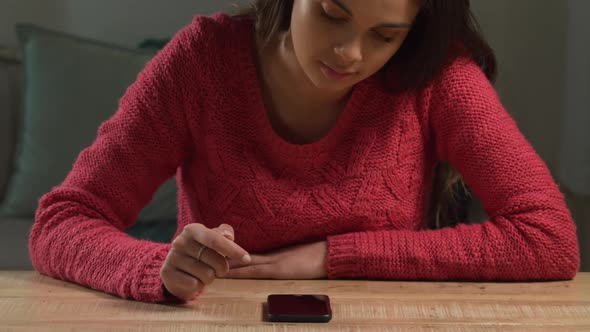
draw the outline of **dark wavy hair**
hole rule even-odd
[[[388,90],[394,93],[425,88],[443,69],[448,63],[460,56],[467,56],[477,63],[490,81],[494,83],[497,76],[497,62],[493,51],[483,36],[478,23],[471,10],[470,0],[420,0],[420,10],[411,29],[401,47],[379,72]],[[455,225],[467,216],[466,204],[470,196],[469,191],[458,172],[449,163],[438,163],[436,170],[430,202],[428,223],[431,228],[436,229]],[[278,33],[289,30],[294,0],[254,0],[249,7],[241,11],[238,15],[247,15],[253,17],[256,23],[257,32],[262,39],[268,42]],[[392,73],[396,77],[395,81],[387,79]]]

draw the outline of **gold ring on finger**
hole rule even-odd
[[[202,245],[202,246],[199,250],[197,256],[197,261],[201,262],[201,258],[203,254],[207,248],[206,246]]]

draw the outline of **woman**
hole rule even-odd
[[[503,108],[490,82],[495,79],[496,63],[492,52],[477,30],[467,0],[394,0],[372,1],[338,0],[257,0],[246,14],[232,17],[223,14],[195,18],[147,66],[121,100],[118,112],[100,127],[96,141],[81,153],[66,181],[41,199],[30,239],[31,258],[38,272],[139,301],[181,301],[194,299],[217,277],[296,279],[333,278],[361,278],[399,280],[541,281],[573,278],[580,267],[575,224],[549,171]],[[176,173],[179,190],[178,230],[171,245],[134,240],[124,233],[163,182]],[[452,204],[452,192],[460,178],[450,165],[457,169],[485,207],[490,219],[482,224],[460,224]]]

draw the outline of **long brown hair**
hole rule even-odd
[[[472,12],[469,0],[420,0],[420,10],[412,27],[402,46],[383,68],[379,72],[388,90],[393,93],[424,88],[441,72],[445,65],[459,56],[467,56],[477,63],[490,81],[494,84],[497,74],[497,62],[493,51],[482,35],[479,25]],[[469,197],[469,191],[458,172],[449,163],[439,163],[436,168],[429,210],[429,226],[434,229],[455,225],[466,217],[466,203]],[[255,19],[257,31],[262,40],[269,41],[278,33],[289,29],[294,0],[253,0],[249,8],[238,14],[251,16]],[[395,81],[387,79],[395,75]]]

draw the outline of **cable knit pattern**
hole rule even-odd
[[[121,99],[117,113],[100,127],[96,141],[82,152],[65,181],[41,199],[30,238],[30,253],[35,268],[42,273],[124,297],[153,302],[174,300],[163,292],[159,271],[171,245],[134,240],[122,232],[133,224],[141,208],[148,204],[158,186],[176,173],[179,189],[178,234],[186,224],[197,222],[213,228],[224,222],[234,226],[237,243],[253,254],[299,243],[323,240],[329,241],[328,277],[401,280],[552,280],[573,278],[580,267],[575,224],[549,171],[503,108],[492,86],[473,62],[459,58],[448,65],[442,74],[422,91],[392,95],[386,92],[374,76],[356,85],[340,118],[326,137],[309,145],[290,145],[273,131],[265,111],[253,56],[252,21],[220,14],[209,17],[196,17],[149,63]],[[482,201],[491,219],[482,224],[466,224],[435,231],[426,229],[425,214],[435,166],[441,159],[453,164]]]

